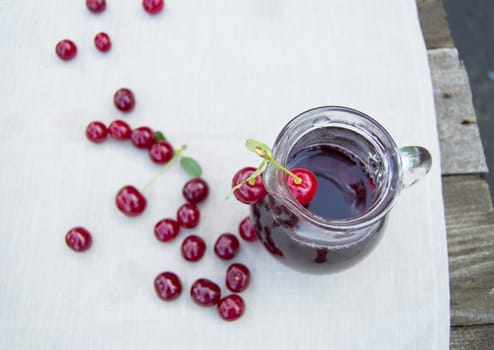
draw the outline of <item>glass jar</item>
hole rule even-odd
[[[364,185],[372,194],[365,206],[353,204],[357,197],[356,186],[348,185],[343,178],[333,176],[339,171],[338,166],[328,169],[322,161],[325,173],[315,175],[322,176],[345,193],[348,198],[350,214],[346,217],[330,218],[317,213],[299,204],[288,189],[285,174],[270,163],[263,174],[263,180],[267,193],[263,200],[251,207],[251,218],[260,240],[269,253],[283,263],[297,270],[312,273],[330,273],[351,266],[367,255],[377,243],[384,230],[387,215],[404,187],[408,187],[426,175],[431,165],[431,155],[424,147],[412,146],[398,148],[388,132],[376,121],[368,115],[350,108],[338,106],[327,106],[308,110],[295,117],[282,129],[275,142],[272,150],[274,158],[284,166],[290,167],[290,161],[303,151],[324,147],[329,147],[359,166],[368,178],[368,183]],[[319,205],[323,206],[332,204],[332,198],[324,198]]]

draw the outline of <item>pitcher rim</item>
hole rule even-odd
[[[382,191],[386,191],[386,195],[382,196],[368,208],[360,214],[344,219],[332,219],[320,216],[310,211],[298,203],[296,199],[287,190],[288,196],[281,195],[275,191],[265,182],[265,186],[269,194],[273,195],[283,202],[292,211],[301,216],[306,220],[313,224],[323,228],[335,231],[352,230],[363,228],[371,225],[381,220],[386,216],[393,206],[401,189],[402,173],[402,167],[401,160],[396,143],[384,127],[375,119],[367,114],[353,108],[339,105],[328,105],[309,109],[297,115],[287,122],[275,140],[273,147],[273,154],[275,157],[279,156],[279,146],[288,130],[295,123],[302,117],[327,112],[336,111],[348,113],[363,119],[370,123],[379,130],[386,139],[388,143],[392,145],[392,150],[387,150],[386,154],[388,162],[397,162],[398,178],[393,181],[388,179]],[[271,166],[267,166],[266,173],[272,172],[277,177],[281,175],[282,182],[285,189],[287,188],[285,178],[280,170]],[[284,153],[283,159],[276,159],[285,165],[290,149]],[[393,184],[397,185],[393,191]],[[295,140],[292,145],[297,141]]]

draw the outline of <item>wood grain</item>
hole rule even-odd
[[[441,0],[417,0],[417,5],[420,17],[421,25],[425,42],[428,49],[443,48],[453,48],[454,46],[448,26],[446,13]]]
[[[485,326],[465,327],[453,327],[451,331],[450,344],[450,350],[490,350],[494,349],[494,325],[483,325]]]
[[[452,325],[477,325],[494,323],[494,215],[491,204],[488,185],[480,176],[453,176],[443,177],[443,188],[446,222],[448,230],[448,240],[451,304],[451,319]]]
[[[447,230],[450,274],[451,320],[450,348],[454,350],[494,350],[494,216],[487,182],[479,175],[487,171],[482,147],[480,143],[467,73],[459,59],[451,37],[442,0],[417,0],[418,11],[425,42],[427,47],[433,86],[441,150],[441,161],[443,173],[443,189]],[[451,174],[468,174],[463,176],[455,176]]]
[[[438,130],[440,141],[442,173],[447,175],[456,174],[486,173],[488,171],[478,128],[476,116],[472,102],[472,98],[468,76],[464,65],[459,61],[457,49],[435,49],[428,51],[428,55],[434,94],[435,104],[438,121]]]

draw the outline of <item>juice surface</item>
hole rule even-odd
[[[297,153],[287,162],[290,169],[301,167],[311,170],[316,176],[318,180],[318,190],[314,198],[308,206],[308,210],[319,216],[330,219],[344,219],[353,217],[358,215],[365,211],[371,205],[375,189],[374,182],[368,175],[362,163],[357,159],[345,153],[338,148],[326,145],[321,145],[308,148]]]

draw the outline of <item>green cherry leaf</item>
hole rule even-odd
[[[245,145],[248,150],[257,154],[263,158],[266,159],[272,158],[272,155],[270,147],[263,143],[253,139],[248,139]]]
[[[154,136],[155,134],[155,140],[158,141],[166,141],[166,139],[164,135],[161,131],[155,131]]]
[[[192,177],[200,177],[202,174],[202,169],[200,165],[197,161],[190,157],[181,157],[180,162],[181,167],[185,170],[186,173]]]

